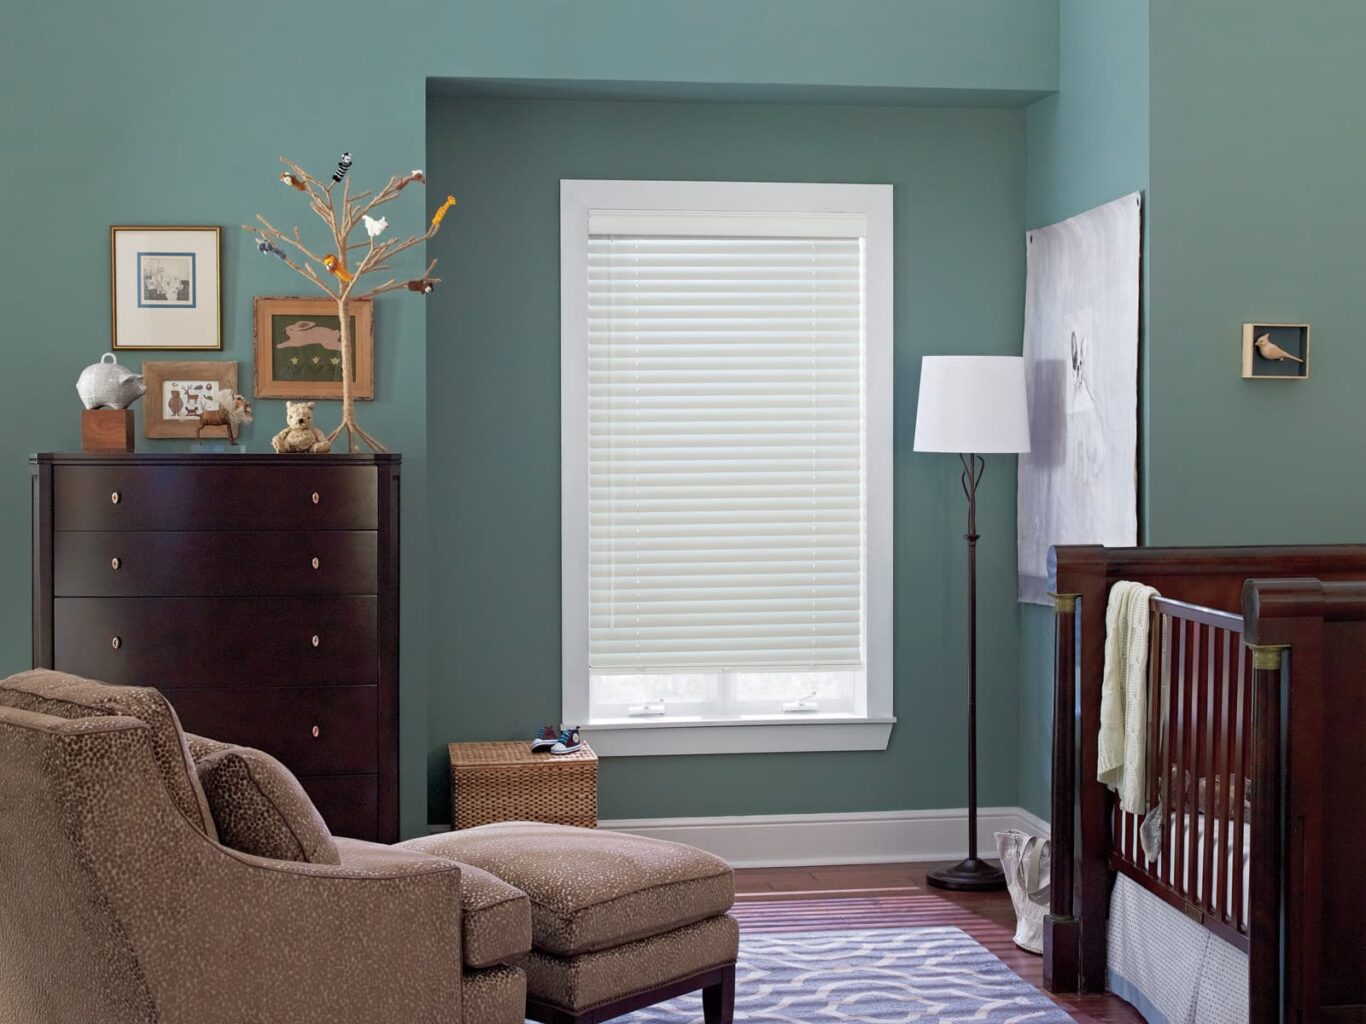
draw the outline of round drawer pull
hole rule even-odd
[[[311,733],[314,738],[318,738],[320,735],[320,728],[316,725],[314,725],[311,730]]]
[[[318,491],[313,491],[311,497],[312,503],[316,505],[320,504],[320,495]]]
[[[320,561],[318,557],[314,556],[311,560],[311,567],[315,570],[319,569],[320,565]]]
[[[116,491],[113,491],[110,496],[111,503],[116,505],[120,502],[121,498],[120,492]]]
[[[118,557],[113,557],[111,560],[111,566],[112,570],[116,571],[121,568],[121,559]]]
[[[121,649],[122,641],[118,635],[111,638],[111,647],[115,650]]]
[[[312,647],[317,648],[320,646],[320,636],[317,634],[313,634],[311,638],[311,643]]]

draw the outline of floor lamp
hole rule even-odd
[[[977,833],[976,725],[976,545],[979,538],[976,525],[977,492],[985,467],[985,454],[1029,452],[1030,444],[1023,361],[1021,357],[977,356],[925,356],[922,362],[914,447],[916,451],[957,453],[962,463],[962,487],[967,500],[968,700],[968,856],[956,865],[928,873],[929,884],[948,890],[977,891],[1005,888],[1004,876],[998,867],[978,858]]]

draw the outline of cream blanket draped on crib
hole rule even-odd
[[[1126,812],[1142,815],[1147,811],[1146,772],[1147,673],[1149,646],[1150,599],[1159,595],[1153,587],[1129,581],[1119,581],[1111,588],[1107,604],[1105,656],[1101,698],[1097,778],[1117,793],[1121,807]]]

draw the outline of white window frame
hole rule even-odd
[[[895,720],[893,712],[893,197],[892,185],[600,180],[561,180],[561,489],[562,511],[562,720],[580,727],[598,755],[634,756],[663,754],[885,749]],[[865,261],[866,597],[866,698],[856,713],[835,715],[816,713],[684,720],[647,718],[596,723],[589,720],[589,651],[588,246],[589,211],[676,211],[680,212],[862,214],[866,219]]]

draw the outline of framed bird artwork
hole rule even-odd
[[[1242,337],[1242,378],[1247,379],[1288,380],[1306,380],[1309,374],[1309,324],[1273,323],[1244,323]]]

